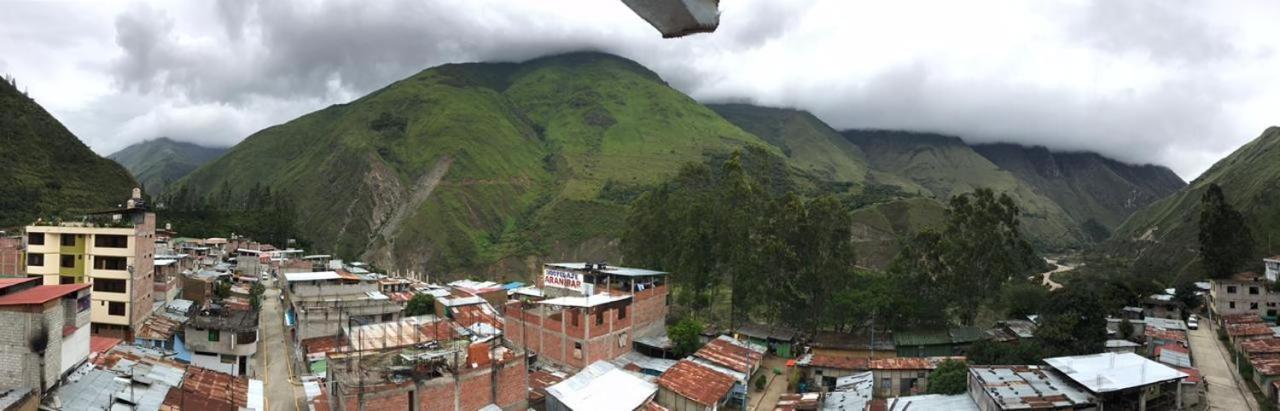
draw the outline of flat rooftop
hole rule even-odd
[[[1089,355],[1059,357],[1044,359],[1045,363],[1061,372],[1076,383],[1097,394],[1129,389],[1186,378],[1188,375],[1175,369],[1132,353],[1102,353]]]
[[[1038,366],[1019,366],[970,367],[969,371],[970,375],[992,400],[1004,410],[1042,409],[1070,408],[1093,403],[1095,399],[1088,393],[1061,378],[1056,374]]]
[[[632,296],[624,295],[617,295],[597,294],[590,296],[571,296],[561,297],[538,301],[537,304],[567,307],[593,307],[630,299]]]
[[[642,276],[659,276],[666,275],[669,273],[645,269],[624,267],[612,266],[605,265],[604,268],[599,268],[594,264],[579,262],[564,262],[562,263],[549,263],[544,265],[547,267],[580,271],[591,271],[611,275],[635,277]]]

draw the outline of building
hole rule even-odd
[[[1280,337],[1271,337],[1242,341],[1241,346],[1241,350],[1249,358],[1280,358]]]
[[[1141,345],[1128,340],[1118,339],[1113,339],[1105,341],[1105,348],[1107,352],[1120,353],[1134,353]]]
[[[127,345],[119,345],[101,353],[92,361],[93,366],[80,369],[69,383],[58,388],[45,403],[51,409],[74,410],[139,410],[194,411],[214,410],[221,411],[249,410],[266,411],[262,381],[233,376],[178,362],[161,353],[144,348]]]
[[[25,276],[26,272],[23,249],[22,240],[21,236],[11,236],[6,233],[0,232],[0,276]]]
[[[1182,381],[1190,376],[1178,370],[1132,353],[1116,354],[1111,353],[1049,358],[1044,362],[1095,397],[1099,409],[1182,409]]]
[[[793,358],[796,354],[793,348],[796,339],[797,331],[784,326],[773,326],[751,323],[747,323],[739,326],[736,331],[738,337],[746,340],[750,343],[767,347],[769,352],[781,358]]]
[[[472,341],[468,337],[394,349],[334,352],[329,354],[326,380],[331,408],[335,410],[458,410],[469,411],[497,409],[506,410],[523,410],[527,408],[526,358],[523,352],[501,343],[500,339],[488,338]]]
[[[635,334],[643,336],[661,334],[665,332],[665,321],[668,311],[668,290],[665,272],[634,268],[611,266],[604,264],[578,263],[555,263],[544,265],[542,276],[538,277],[537,285],[542,288],[547,297],[576,296],[586,296],[605,293],[613,295],[628,295],[632,297],[634,315],[633,322]]]
[[[899,358],[870,359],[867,367],[872,372],[876,382],[875,391],[875,396],[880,398],[905,396],[923,393],[927,391],[929,374],[943,361],[954,358],[962,361],[963,357],[905,357]]]
[[[43,394],[57,385],[61,379],[88,358],[90,349],[90,300],[88,284],[42,285],[37,278],[0,278],[0,321],[4,330],[0,335],[0,387],[26,387]]]
[[[1280,255],[1264,259],[1265,273],[1265,277],[1268,281],[1275,282],[1280,278]]]
[[[1268,357],[1252,357],[1248,361],[1252,369],[1252,378],[1255,385],[1263,390],[1264,395],[1273,401],[1277,399],[1277,393],[1272,383],[1276,381],[1280,381],[1280,358]]]
[[[1274,320],[1280,307],[1280,294],[1272,290],[1272,282],[1267,281],[1265,277],[1253,272],[1243,272],[1226,279],[1215,279],[1210,281],[1210,290],[1208,296],[1208,305],[1212,310],[1214,316],[1219,317],[1236,314],[1256,314],[1262,317]]]
[[[289,317],[297,320],[296,339],[301,340],[338,335],[344,326],[394,321],[400,319],[403,308],[401,304],[394,301],[380,291],[377,280],[367,275],[361,276],[344,271],[307,272],[284,274],[285,285],[283,289]]]
[[[185,346],[191,353],[191,364],[204,368],[229,374],[240,376],[249,374],[258,345],[258,312],[224,309],[222,310],[208,310],[193,314],[184,327]]]
[[[968,393],[979,410],[986,411],[1022,410],[1070,410],[1088,407],[1094,403],[1093,395],[1073,384],[1066,381],[1058,374],[1044,368],[1033,365],[1014,365],[1012,366],[977,366],[969,368],[968,379]]]
[[[1167,289],[1166,293],[1149,295],[1143,302],[1143,314],[1145,318],[1181,319],[1183,314],[1181,302],[1177,301],[1174,296],[1170,291],[1176,291],[1173,289]]]
[[[154,285],[155,214],[148,211],[143,207],[140,190],[135,188],[125,208],[89,214],[84,221],[68,222],[53,222],[39,221],[25,228],[26,238],[27,274],[33,276],[41,276],[45,285],[92,283],[92,333],[132,339],[132,334],[152,312]]]
[[[1228,324],[1226,328],[1226,333],[1230,340],[1233,347],[1237,350],[1241,350],[1241,344],[1245,341],[1254,339],[1271,338],[1275,336],[1274,332],[1268,324],[1260,323],[1245,323],[1241,324]]]
[[[718,409],[728,400],[730,392],[736,382],[733,378],[709,367],[690,360],[683,360],[678,362],[659,377],[657,383],[659,388],[656,402],[672,411],[710,411]]]
[[[658,390],[658,386],[605,361],[598,361],[587,366],[572,376],[546,389],[546,411],[631,411],[639,409],[653,399]]]

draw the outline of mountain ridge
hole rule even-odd
[[[202,165],[220,156],[230,148],[224,147],[210,147],[188,142],[177,141],[167,137],[160,137],[132,144],[106,157],[118,163],[130,171],[147,192],[155,194],[163,193],[171,182],[176,181]]]

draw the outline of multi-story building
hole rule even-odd
[[[191,364],[201,367],[237,376],[248,375],[258,346],[258,316],[255,311],[224,310],[201,312],[192,316],[185,325],[184,332],[186,348],[191,352]]]
[[[33,278],[0,278],[0,324],[4,325],[0,333],[0,386],[13,388],[20,387],[30,388],[37,393],[43,393],[54,387],[65,376],[88,359],[90,348],[89,317],[89,293],[88,284],[40,285],[40,280]]]
[[[662,334],[668,307],[664,272],[586,263],[546,264],[539,282],[547,298],[535,302],[511,301],[504,306],[504,337],[512,345],[538,354],[541,359],[580,370],[595,361],[613,359],[632,351],[632,343],[635,338]]]
[[[140,190],[134,188],[133,195],[124,208],[92,213],[78,221],[39,221],[26,227],[26,261],[28,276],[41,276],[45,285],[92,283],[92,333],[130,339],[132,333],[152,312],[154,283],[155,215],[143,207]]]
[[[1256,314],[1264,318],[1275,319],[1280,308],[1280,292],[1274,291],[1274,282],[1267,281],[1265,277],[1253,272],[1244,272],[1225,279],[1215,279],[1210,281],[1210,290],[1208,296],[1208,304],[1211,308],[1215,318],[1237,314]]]
[[[1280,279],[1280,255],[1275,256],[1264,259],[1265,271],[1265,277],[1270,281],[1274,282]]]

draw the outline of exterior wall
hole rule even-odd
[[[22,238],[14,237],[0,237],[0,275],[9,276],[21,276],[26,275],[25,258],[23,251],[23,242]]]
[[[922,393],[927,390],[927,378],[929,374],[929,370],[872,370],[874,381],[874,397],[881,398],[896,397],[906,395],[914,395],[910,392],[902,395],[902,389],[906,379],[915,379],[915,389]],[[885,379],[889,379],[890,383],[887,387],[885,384]]]
[[[62,307],[56,300],[42,306],[15,306],[0,310],[0,324],[5,324],[0,329],[0,386],[9,387],[29,387],[35,390],[48,389],[61,379],[64,314]],[[47,344],[43,355],[39,355],[31,350],[31,343],[41,332],[45,336]]]
[[[611,360],[632,351],[633,329],[633,305],[626,305],[626,318],[619,318],[620,309],[615,307],[604,310],[601,324],[596,324],[596,315],[581,308],[567,308],[557,311],[548,310],[543,307],[532,310],[520,310],[520,302],[503,306],[505,323],[503,337],[512,346],[523,348],[538,354],[540,359],[577,369],[599,360]],[[575,312],[578,316],[578,326],[572,325]]]
[[[403,307],[391,300],[348,300],[329,302],[295,302],[292,308],[296,316],[297,324],[296,328],[299,340],[320,337],[335,336],[354,318],[366,323],[373,322],[397,321],[402,317]]]
[[[61,364],[59,373],[64,376],[75,367],[87,360],[90,353],[90,327],[86,325],[77,329],[63,340],[60,351]]]
[[[659,387],[656,398],[658,403],[672,411],[704,411],[715,410],[717,407],[710,407],[699,404],[691,400],[663,387]]]
[[[211,355],[195,353],[191,353],[191,364],[196,366],[232,375],[240,375],[247,374],[249,370],[243,370],[239,369],[239,358],[229,363],[224,363],[221,359],[221,355]],[[246,360],[246,365],[251,366],[252,361]]]
[[[1209,303],[1216,316],[1251,313],[1264,317],[1276,317],[1280,312],[1280,293],[1273,292],[1270,285],[1264,281],[1249,281],[1213,280],[1211,283]]]
[[[1265,271],[1265,277],[1270,281],[1277,281],[1280,277],[1280,259],[1266,258],[1268,259],[1264,259]]]
[[[199,329],[188,326],[184,330],[188,349],[192,351],[200,351],[221,354],[225,354],[241,356],[251,356],[257,353],[257,334],[255,329],[253,341],[245,343],[237,343],[238,333],[224,330],[219,332],[219,341],[209,341],[210,330]]]
[[[334,410],[432,410],[451,410],[474,411],[494,403],[504,410],[527,410],[526,366],[523,356],[519,356],[501,365],[495,377],[493,368],[485,367],[461,370],[460,374],[455,376],[445,376],[429,380],[371,388],[362,396],[354,392],[340,392],[332,387],[338,384],[331,382],[330,393]],[[498,385],[494,391],[495,380]]]

